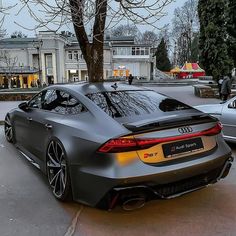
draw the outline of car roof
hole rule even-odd
[[[147,90],[149,89],[144,89],[136,86],[128,85],[124,83],[118,82],[99,82],[95,83],[83,82],[79,82],[77,83],[63,84],[59,84],[51,85],[48,87],[47,88],[61,89],[65,88],[84,94],[84,95],[93,93],[97,93],[107,91],[118,91],[137,90]]]

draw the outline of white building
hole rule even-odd
[[[127,69],[133,76],[137,77],[141,77],[150,78],[151,66],[151,62],[150,46],[147,45],[135,44],[134,39],[133,37],[125,37],[123,38],[115,39],[111,38],[110,40],[112,48],[112,62],[113,70],[118,70],[123,67]]]
[[[12,87],[28,87],[35,86],[37,81],[48,84],[53,83],[62,83],[78,81],[87,79],[87,68],[78,43],[76,38],[71,37],[67,38],[60,35],[53,31],[42,31],[34,38],[10,38],[0,40],[0,84],[2,87],[6,87],[10,80]],[[133,37],[123,37],[121,38],[106,38],[104,46],[104,78],[106,79],[112,76],[128,76],[129,72],[135,76],[150,79],[152,73],[151,70],[151,63],[150,46],[146,45],[135,44]]]

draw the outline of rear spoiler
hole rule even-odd
[[[209,114],[201,113],[186,113],[182,114],[177,114],[166,116],[165,116],[158,118],[145,119],[138,121],[130,123],[124,123],[123,126],[128,129],[132,131],[140,131],[146,129],[156,129],[160,127],[167,126],[167,124],[169,128],[170,124],[172,126],[180,125],[184,120],[184,125],[192,124],[194,123],[195,124],[201,121],[205,120],[205,122],[209,122],[216,121],[217,119],[213,117],[209,116]]]

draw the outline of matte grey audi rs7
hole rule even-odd
[[[105,83],[90,84],[85,82],[76,84],[53,85],[44,89],[36,95],[28,102],[23,102],[18,107],[7,114],[5,120],[5,134],[8,141],[14,143],[22,154],[46,174],[54,196],[60,200],[72,199],[88,205],[111,209],[118,204],[128,207],[133,204],[140,204],[146,201],[159,198],[166,199],[190,192],[214,183],[227,175],[233,160],[230,149],[222,138],[221,125],[216,119],[174,99],[148,89],[123,84]]]

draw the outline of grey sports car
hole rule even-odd
[[[88,205],[111,209],[117,204],[121,204],[127,209],[133,205],[141,206],[146,201],[157,198],[168,199],[203,187],[216,182],[227,175],[233,160],[230,149],[221,135],[221,124],[214,118],[178,101],[148,89],[123,84],[103,83],[90,84],[86,83],[55,85],[45,88],[28,102],[24,102],[6,115],[5,124],[5,134],[8,141],[14,143],[22,154],[46,174],[54,196],[60,200],[73,199]]]
[[[211,104],[196,106],[194,107],[217,118],[221,121],[223,128],[223,136],[225,140],[232,142],[236,142],[236,118],[235,120],[236,114],[236,97],[231,98],[231,99],[224,103],[218,104]]]

